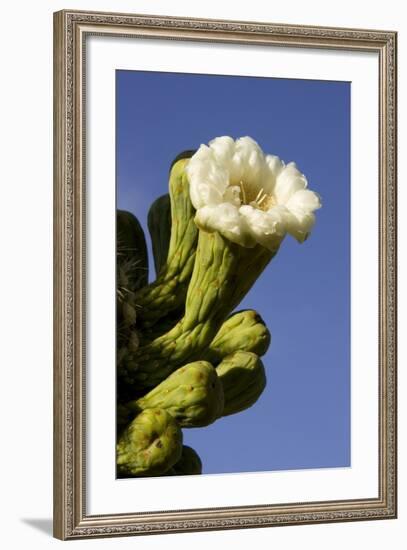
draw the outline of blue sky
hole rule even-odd
[[[148,209],[154,199],[167,191],[169,166],[176,155],[222,135],[253,137],[267,153],[276,154],[286,162],[294,161],[309,180],[309,187],[321,195],[324,207],[317,212],[317,223],[311,236],[302,246],[287,236],[278,254],[237,309],[252,308],[258,310],[272,332],[272,344],[263,359],[268,377],[267,387],[257,403],[246,411],[224,418],[205,428],[184,430],[184,442],[196,449],[203,460],[203,473],[218,473],[350,466],[350,83],[342,82],[125,71],[117,71],[117,207],[135,213],[148,234],[146,222]],[[150,278],[154,277],[151,259]]]

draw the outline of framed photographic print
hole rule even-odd
[[[255,527],[396,517],[396,32],[314,27],[64,10],[54,15],[54,270],[54,458],[54,535],[61,539]]]

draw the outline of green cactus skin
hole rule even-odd
[[[168,471],[167,471],[166,475],[200,475],[202,472],[202,463],[200,458],[196,451],[190,447],[184,445],[183,448],[181,457],[179,461]]]
[[[162,267],[156,281],[142,288],[136,295],[136,301],[139,307],[138,312],[138,325],[148,328],[152,326],[170,313],[183,307],[194,264],[198,233],[194,220],[195,211],[189,198],[189,184],[184,169],[189,159],[183,158],[175,163],[170,171],[169,185],[172,225],[167,261]]]
[[[161,196],[153,202],[149,210],[147,223],[151,238],[152,244],[155,268],[156,274],[158,275],[165,264],[167,259],[170,241],[171,229],[171,206],[169,193],[165,195]]]
[[[117,248],[116,252],[117,262],[117,299],[116,303],[117,325],[117,364],[120,365],[125,359],[129,351],[133,352],[137,350],[139,341],[139,336],[135,329],[137,314],[135,295],[135,291],[147,283],[148,275],[148,266],[147,249],[144,234],[140,224],[134,215],[127,211],[120,210],[116,211],[117,232]]]
[[[224,393],[224,405],[223,416],[226,416],[237,413],[246,409],[253,405],[258,400],[266,385],[266,379],[265,370],[262,362],[256,354],[244,351],[237,351],[224,359],[216,368],[217,372],[222,384]]]
[[[144,232],[138,220],[132,213],[118,209],[116,214],[117,232],[117,246],[118,282],[120,284],[120,276],[132,292],[146,285],[148,281],[148,255]]]
[[[244,310],[232,314],[222,325],[219,331],[210,345],[208,351],[204,354],[203,358],[216,366],[225,357],[238,350],[252,352],[260,356],[264,355],[267,351],[269,347],[271,339],[270,333],[261,316],[255,310]]]
[[[209,425],[222,415],[224,400],[222,386],[218,378],[216,369],[210,363],[203,361],[198,361],[186,365],[178,369],[156,387],[143,397],[128,404],[129,409],[134,412],[151,408],[158,408],[166,410],[175,418],[181,427],[200,427]]]
[[[149,476],[165,474],[174,464],[180,460],[182,452],[182,432],[176,421],[167,411],[155,407],[141,412],[128,426],[120,436],[117,446],[117,471],[120,476]]]
[[[118,371],[124,382],[135,387],[151,387],[157,385],[179,366],[201,358],[226,318],[240,302],[277,251],[270,251],[259,245],[252,248],[245,248],[224,238],[217,232],[210,233],[200,230],[195,265],[187,293],[184,317],[168,332],[146,345],[142,345],[137,352],[131,355]]]

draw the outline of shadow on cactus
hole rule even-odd
[[[196,451],[182,444],[182,430],[207,426],[222,417],[241,413],[259,399],[266,385],[266,369],[261,359],[270,345],[270,334],[259,313],[253,310],[234,311],[276,254],[287,233],[301,243],[308,237],[315,221],[314,211],[321,206],[319,197],[307,188],[307,181],[292,162],[285,165],[277,156],[265,155],[253,138],[220,137],[194,151],[187,151],[178,155],[170,167],[168,193],[154,200],[148,214],[148,227],[152,245],[156,278],[149,284],[146,238],[140,224],[131,212],[117,211],[117,472],[120,477],[172,475],[199,475],[204,467]]]

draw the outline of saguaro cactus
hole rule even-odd
[[[315,220],[313,212],[321,205],[318,196],[306,188],[308,182],[293,163],[286,165],[275,156],[265,155],[253,139],[221,137],[195,151],[187,151],[176,158],[170,169],[168,195],[161,196],[152,204],[148,216],[148,225],[153,246],[156,280],[148,285],[148,267],[145,240],[140,225],[132,214],[118,212],[118,337],[117,341],[118,411],[117,469],[120,476],[193,475],[202,473],[202,462],[196,451],[182,444],[182,428],[204,427],[219,419],[242,412],[258,400],[266,385],[266,372],[261,358],[270,346],[271,335],[259,313],[253,310],[234,311],[276,254],[287,232],[302,243],[308,236]]]

